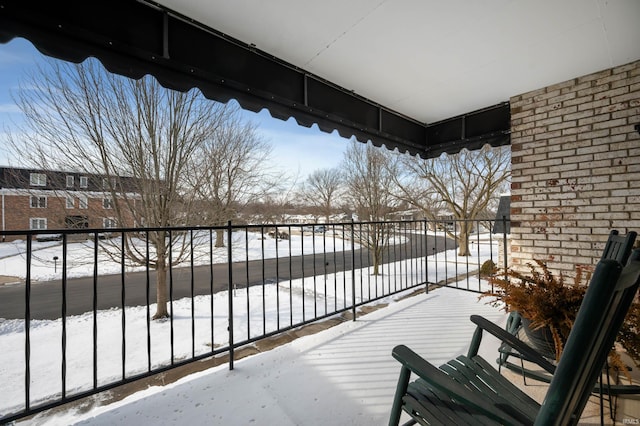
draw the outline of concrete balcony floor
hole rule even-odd
[[[395,302],[384,308],[312,335],[303,337],[270,350],[236,361],[232,371],[225,365],[187,376],[171,384],[138,392],[118,402],[93,409],[83,414],[65,413],[31,421],[94,425],[190,424],[229,425],[385,425],[387,421],[399,371],[399,365],[391,356],[391,349],[398,344],[406,344],[437,366],[466,351],[475,327],[469,320],[470,314],[479,314],[504,327],[506,313],[488,305],[474,293],[443,288]],[[545,385],[531,381],[524,387],[521,376],[502,371],[535,398],[543,398]],[[480,353],[490,362],[497,358],[498,341],[485,334]],[[593,396],[580,424],[598,424],[600,420],[598,400]],[[604,421],[610,421],[607,408]]]

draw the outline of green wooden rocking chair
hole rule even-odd
[[[479,316],[470,316],[477,326],[467,355],[458,357],[437,368],[403,345],[394,348],[392,354],[402,365],[389,421],[390,425],[398,425],[403,410],[411,416],[410,424],[430,425],[435,424],[505,424],[572,425],[577,423],[591,394],[618,331],[640,284],[640,250],[635,250],[625,268],[617,260],[605,259],[598,263],[564,350],[563,355],[557,367],[502,328]],[[488,332],[554,372],[550,385],[541,406],[504,377],[492,366],[477,354],[484,330]],[[418,378],[410,383],[412,374]]]

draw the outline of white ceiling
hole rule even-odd
[[[430,123],[509,100],[512,96],[594,72],[640,59],[640,0],[309,0],[158,0],[162,5],[268,53],[394,110],[426,123]]]

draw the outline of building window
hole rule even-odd
[[[33,186],[46,186],[46,175],[42,173],[30,173],[30,185]]]
[[[74,176],[72,175],[67,175],[66,178],[66,187],[69,188],[73,188],[74,186]]]
[[[117,226],[117,222],[115,218],[103,218],[103,228],[114,228]]]
[[[46,230],[47,228],[47,219],[45,218],[30,218],[30,229],[33,230]]]
[[[83,188],[87,188],[88,186],[88,177],[86,176],[80,176],[80,187]]]
[[[31,196],[30,199],[30,207],[33,208],[46,208],[47,206],[47,197],[43,196]]]
[[[113,199],[111,198],[104,198],[103,201],[103,208],[106,209],[112,209],[113,207]]]
[[[66,208],[69,209],[73,209],[75,206],[75,202],[74,197],[68,196],[66,198]]]
[[[79,209],[87,209],[88,207],[88,200],[86,196],[80,196],[79,198],[78,196],[79,205]]]

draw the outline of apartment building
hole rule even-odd
[[[114,208],[120,197],[116,194],[135,194],[135,179],[127,177],[108,178],[102,175],[72,172],[6,167],[0,167],[0,214],[2,230],[42,230],[96,228],[108,228],[133,226],[134,219],[132,214],[125,216],[124,223],[118,223]],[[112,187],[115,191],[116,197],[113,196]]]

